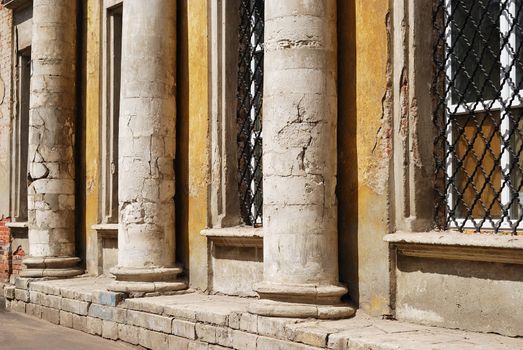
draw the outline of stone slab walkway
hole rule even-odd
[[[434,349],[451,350],[512,350],[523,349],[523,339],[423,326],[395,321],[372,318],[360,312],[354,318],[334,321],[261,317],[246,312],[250,299],[246,298],[189,293],[166,296],[156,296],[122,300],[122,295],[105,291],[104,286],[111,280],[102,278],[78,278],[70,280],[40,281],[20,280],[16,287],[6,287],[7,307],[12,310],[26,313],[55,323],[112,339],[117,339],[151,349],[214,349],[307,350],[318,349],[383,350],[399,349],[414,350]]]

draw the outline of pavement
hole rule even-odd
[[[137,348],[130,345],[105,339],[68,328],[60,326],[22,314],[13,312],[9,312],[5,310],[5,302],[4,298],[0,298],[0,350],[85,350],[136,350]]]

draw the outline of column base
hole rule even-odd
[[[182,272],[182,268],[132,268],[116,267],[111,269],[111,273],[117,277],[115,281],[109,285],[107,289],[111,291],[136,294],[145,293],[162,293],[178,291],[187,289],[187,284],[184,282],[176,281],[178,275]]]
[[[347,318],[355,315],[355,308],[346,304],[342,304],[340,300],[343,295],[347,293],[347,289],[343,286],[331,285],[309,285],[277,284],[266,282],[262,282],[255,287],[255,291],[259,294],[260,300],[253,302],[249,305],[249,312],[257,315],[276,317],[305,318],[334,319]]]
[[[77,257],[30,257],[24,258],[23,263],[26,267],[20,272],[19,276],[26,278],[42,278],[46,277],[55,278],[71,278],[83,274],[84,270],[79,267],[80,259]]]

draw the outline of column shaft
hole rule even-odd
[[[262,307],[254,308],[254,312],[275,316],[334,317],[346,316],[353,311],[349,308],[337,308],[335,312],[321,313],[324,309],[308,305],[331,305],[340,303],[340,297],[347,292],[338,282],[336,178],[337,164],[336,132],[337,116],[336,0],[290,1],[266,0],[265,5],[265,27],[263,145],[264,281],[255,288],[262,299],[305,304],[301,309],[293,304],[287,308],[281,305],[272,307],[270,303],[261,303]]]
[[[175,46],[176,22],[175,1],[167,0],[125,1],[123,9],[121,96],[119,128],[119,187],[119,199],[118,266],[112,271],[118,280],[110,289],[133,292],[151,292],[184,288],[185,284],[174,282],[180,269],[175,267],[175,222],[174,201],[175,181],[174,166],[176,133],[175,78],[176,51]]]
[[[20,274],[27,277],[58,276],[64,277],[80,274],[81,270],[75,267],[80,260],[75,257],[75,168],[74,163],[76,52],[76,1],[64,0],[33,0],[32,34],[32,73],[31,78],[28,165],[28,195],[29,257],[24,260],[27,269]]]

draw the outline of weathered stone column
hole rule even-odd
[[[33,0],[32,39],[32,67],[30,100],[28,197],[29,257],[23,261],[27,268],[20,275],[24,277],[68,277],[80,274],[82,270],[78,268],[79,258],[75,257],[75,167],[74,159],[76,52],[76,1],[64,0]]]
[[[336,0],[287,1],[265,0],[265,26],[263,146],[264,281],[255,287],[261,299],[251,305],[250,312],[270,316],[336,318],[351,316],[354,312],[352,308],[341,304],[340,299],[348,290],[338,283],[337,217],[336,188],[337,155],[336,138],[337,112],[337,75]]]
[[[175,148],[175,105],[176,23],[175,0],[158,0],[136,1],[124,1],[123,14],[121,89],[119,133],[119,194],[118,265],[112,271],[117,280],[110,286],[110,290],[137,293],[158,292],[186,288],[185,284],[175,280],[182,269],[175,267],[175,223],[174,202],[175,180],[174,168]]]

